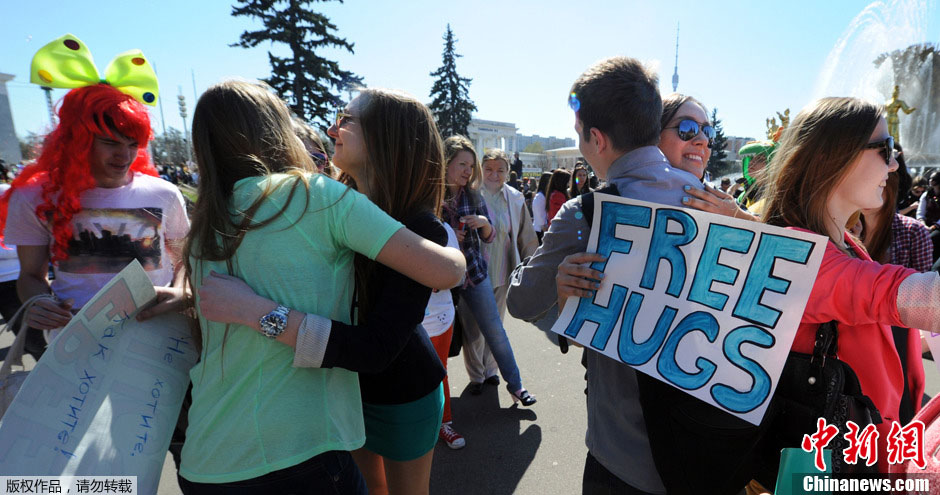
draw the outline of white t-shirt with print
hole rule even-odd
[[[167,249],[168,242],[178,258],[182,241],[190,228],[181,193],[174,185],[161,179],[135,172],[129,184],[116,188],[93,188],[80,193],[82,209],[72,219],[73,235],[68,247],[69,257],[54,265],[55,278],[52,282],[52,290],[59,299],[75,299],[73,308],[80,308],[134,258],[139,261],[155,286],[167,286],[172,283],[174,271],[173,260]],[[54,240],[48,222],[37,217],[36,208],[42,201],[40,184],[33,184],[14,191],[10,200],[4,239],[6,243],[24,246],[52,245]]]
[[[450,290],[432,290],[428,303],[422,324],[429,337],[436,337],[446,332],[450,327],[455,317],[455,310],[452,297]],[[453,230],[445,221],[443,224],[447,232],[448,239],[447,243],[447,247],[459,249],[459,245]]]

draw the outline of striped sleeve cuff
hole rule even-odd
[[[332,322],[328,319],[317,315],[306,314],[298,330],[293,363],[293,367],[318,368],[322,365],[330,334]]]
[[[910,328],[916,328],[933,332],[940,332],[940,285],[940,278],[936,272],[913,273],[902,281],[898,288],[897,305],[900,318],[903,323]]]

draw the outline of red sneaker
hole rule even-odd
[[[466,444],[464,437],[452,429],[450,422],[441,425],[439,436],[451,449],[462,449]]]

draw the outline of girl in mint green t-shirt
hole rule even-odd
[[[238,276],[260,294],[294,308],[348,323],[352,299],[354,252],[373,259],[433,288],[448,288],[458,283],[464,269],[461,257],[410,232],[360,194],[331,179],[307,172],[315,168],[300,141],[293,135],[288,108],[265,87],[255,83],[228,81],[209,88],[201,97],[193,118],[193,143],[200,174],[199,197],[193,213],[191,233],[184,249],[187,280],[195,290],[212,271]],[[363,446],[364,433],[357,375],[342,369],[293,368],[293,350],[261,334],[207,321],[198,310],[202,359],[192,370],[193,398],[180,470],[180,483],[185,493],[253,493],[262,482],[265,493],[288,493],[298,489],[347,493],[364,493],[362,480],[347,451]],[[267,323],[271,334],[284,329],[274,310]]]

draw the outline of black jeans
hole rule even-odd
[[[582,495],[652,495],[647,492],[637,489],[626,483],[608,470],[593,457],[589,452],[586,459],[583,476],[582,487]]]
[[[318,455],[302,463],[255,478],[236,482],[217,484],[195,483],[178,476],[179,485],[185,495],[251,495],[256,494],[309,495],[334,494],[365,495],[367,491],[365,481],[349,453],[345,451],[330,451]]]

